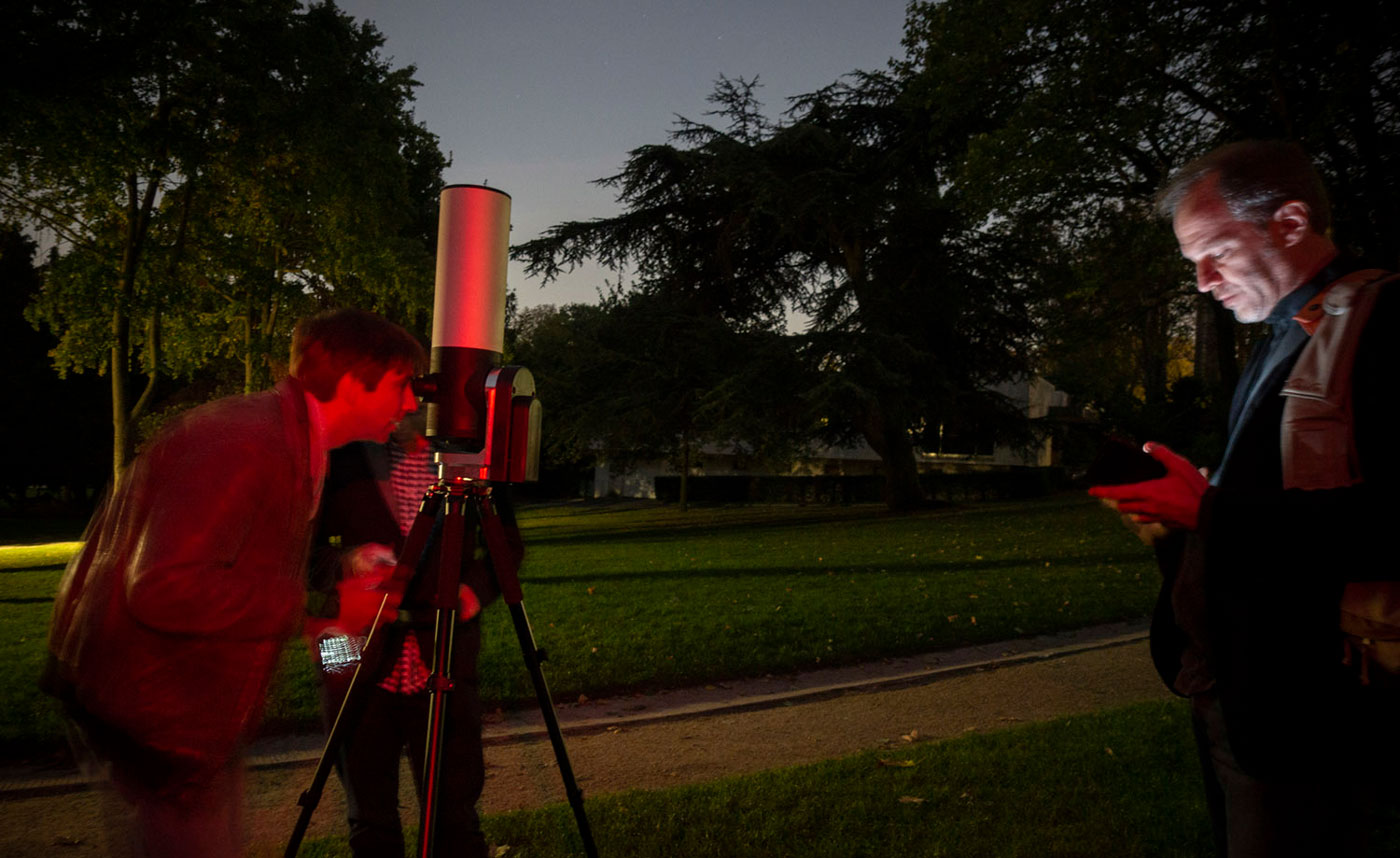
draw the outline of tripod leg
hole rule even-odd
[[[567,798],[573,812],[587,858],[597,858],[597,852],[583,804],[583,796],[574,775],[557,717],[542,669],[539,655],[523,603],[518,602],[508,605],[520,644],[524,660],[535,690],[539,707],[556,757]]]
[[[494,497],[505,512],[504,518],[493,506],[493,495],[489,491],[479,496],[479,510],[483,536],[491,562],[491,568],[498,587],[508,605],[525,664],[535,690],[538,704],[555,754],[568,801],[574,814],[587,858],[597,858],[597,852],[583,804],[583,797],[576,781],[541,665],[543,659],[536,645],[528,618],[523,605],[523,596],[517,573],[522,550],[508,495],[503,493]]]
[[[285,858],[295,858],[313,814],[319,804],[328,777],[347,735],[351,732],[361,710],[365,684],[381,658],[383,633],[375,628],[370,634],[331,729],[309,786],[298,798],[298,803],[302,808],[284,853]]]
[[[425,858],[434,854],[439,803],[438,788],[441,779],[443,728],[452,688],[452,656],[457,615],[458,595],[463,557],[474,552],[474,522],[467,522],[466,505],[461,488],[454,486],[449,492],[440,541],[433,663],[429,683],[429,711],[421,788],[421,811],[418,855]]]

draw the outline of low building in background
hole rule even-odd
[[[1069,408],[1068,396],[1041,377],[997,385],[993,390],[1013,400],[1031,422],[1032,444],[1027,448],[988,443],[980,449],[965,450],[955,445],[929,450],[916,448],[917,466],[920,474],[969,472],[1017,468],[1051,468],[1059,465],[1052,424],[1058,415]],[[690,479],[813,477],[839,478],[880,477],[884,474],[882,459],[869,445],[862,442],[845,448],[814,443],[783,472],[764,466],[734,447],[714,444],[701,447],[693,459]],[[666,498],[667,491],[658,492],[658,480],[679,479],[679,470],[673,463],[663,460],[636,461],[618,466],[601,459],[593,468],[590,492],[585,482],[584,497],[599,498],[614,497],[647,499]]]

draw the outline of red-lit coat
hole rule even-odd
[[[217,401],[182,416],[137,457],[90,523],[84,547],[62,577],[50,633],[51,673],[56,689],[100,721],[169,759],[181,777],[194,777],[229,760],[259,720],[265,694],[285,640],[297,630],[303,610],[304,572],[313,505],[308,414],[302,386],[289,379],[272,391]]]

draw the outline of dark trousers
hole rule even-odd
[[[1205,783],[1206,800],[1212,821],[1218,855],[1224,858],[1343,858],[1363,855],[1369,795],[1340,759],[1335,771],[1301,779],[1266,779],[1244,773],[1234,756],[1218,698],[1212,691],[1192,696],[1194,730]]]
[[[93,717],[70,700],[66,705],[69,739],[79,768],[91,778],[107,780],[102,800],[107,855],[137,858],[181,858],[198,855],[202,858],[235,858],[243,854],[244,834],[242,823],[243,773],[242,759],[236,756],[215,767],[196,767],[179,762],[131,739],[126,734]]]
[[[370,686],[363,709],[345,737],[336,763],[346,794],[350,845],[356,858],[401,858],[405,851],[398,804],[400,756],[406,747],[421,805],[421,782],[427,735],[429,696],[426,691],[409,695],[392,693],[379,688],[375,679]],[[485,780],[481,740],[481,703],[474,669],[481,639],[478,621],[458,625],[454,650],[454,687],[448,694],[438,792],[435,855],[483,858],[488,854],[476,808]],[[339,708],[349,677],[328,677],[323,687],[323,704],[329,720]],[[393,647],[386,658],[397,658],[400,649]],[[425,660],[431,657],[425,646]]]

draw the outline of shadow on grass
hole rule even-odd
[[[598,542],[614,543],[623,541],[692,538],[698,533],[706,534],[721,531],[727,534],[760,532],[782,529],[797,529],[825,527],[835,522],[859,522],[881,517],[868,514],[837,516],[789,515],[778,518],[755,520],[716,520],[712,518],[703,521],[689,522],[671,520],[631,523],[626,526],[583,530],[573,523],[534,526],[523,530],[527,544],[571,545]]]
[[[989,572],[998,570],[1024,568],[1045,561],[1044,557],[1029,556],[1022,558],[911,563],[907,562],[885,562],[859,565],[835,564],[828,566],[782,566],[765,569],[749,567],[712,567],[684,569],[676,568],[620,572],[596,571],[562,574],[523,575],[522,580],[532,583],[590,583],[602,580],[674,580],[716,578],[774,578],[807,576],[826,578],[832,571],[844,575],[884,574],[894,577],[912,577],[963,572]],[[1145,560],[1140,552],[1118,554],[1060,555],[1049,558],[1057,566],[1097,566],[1107,564],[1130,564]]]
[[[783,529],[803,530],[828,527],[833,524],[891,523],[922,519],[932,523],[1020,515],[1028,522],[1037,518],[1058,515],[1066,508],[1094,505],[1098,502],[1076,496],[1031,502],[1011,502],[972,506],[956,506],[895,512],[878,505],[821,508],[719,507],[688,513],[655,511],[656,519],[638,518],[591,530],[584,528],[575,519],[588,515],[619,512],[613,506],[547,523],[522,521],[526,544],[574,545],[598,542],[618,543],[631,540],[688,539],[699,533],[721,531],[727,534],[759,533]],[[609,521],[618,522],[615,514]]]
[[[90,516],[15,517],[3,515],[0,519],[0,544],[30,544],[76,540],[81,539]]]

